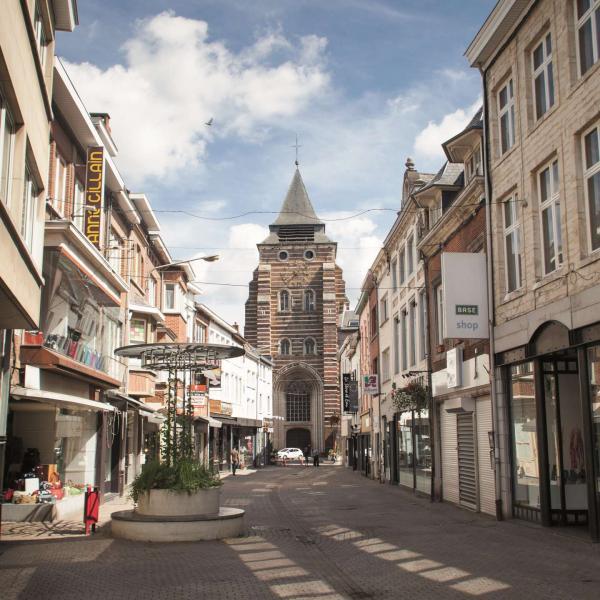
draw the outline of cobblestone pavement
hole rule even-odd
[[[14,539],[0,543],[0,596],[3,600],[92,598],[127,599],[281,599],[296,600],[476,598],[600,599],[600,547],[557,530],[548,530],[515,521],[502,523],[444,504],[433,504],[402,489],[370,481],[339,466],[322,465],[319,469],[299,466],[263,469],[248,477],[229,477],[223,484],[223,504],[247,509],[248,536],[220,542],[180,543],[161,545],[112,540],[106,527],[92,538],[72,537]]]

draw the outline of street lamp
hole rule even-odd
[[[214,262],[220,259],[220,255],[216,254],[215,255],[211,255],[200,257],[193,258],[184,260],[167,263],[162,265],[158,265],[153,268],[151,272],[156,270],[193,262],[201,260],[207,262]]]

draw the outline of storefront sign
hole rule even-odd
[[[462,348],[457,347],[447,351],[446,356],[447,388],[454,388],[462,386]]]
[[[86,237],[96,248],[100,248],[102,227],[102,215],[104,188],[104,149],[101,147],[89,147],[87,151],[86,174],[86,183],[84,217],[84,233]]]
[[[354,379],[352,379],[351,374],[343,374],[343,405],[345,413],[354,413],[358,412],[358,382]]]
[[[363,379],[363,387],[364,393],[374,395],[379,394],[378,375],[374,375],[365,375]]]
[[[443,332],[444,338],[458,339],[485,339],[489,337],[487,299],[486,258],[484,253],[455,253],[443,252],[442,257],[443,313]]]
[[[227,416],[232,416],[232,403],[225,402],[218,400],[210,399],[209,404],[210,402],[210,413],[215,414]]]

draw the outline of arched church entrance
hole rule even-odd
[[[309,430],[305,428],[295,428],[289,429],[286,433],[286,447],[299,448],[303,450],[307,447],[311,447],[311,435]]]

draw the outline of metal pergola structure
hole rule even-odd
[[[245,350],[240,347],[216,344],[188,343],[151,343],[124,346],[115,350],[115,355],[127,358],[141,359],[141,368],[167,372],[166,419],[163,435],[164,444],[163,457],[167,465],[173,465],[178,459],[192,458],[193,446],[193,412],[191,386],[195,381],[196,373],[219,366],[220,361],[245,355]],[[178,397],[178,389],[183,389],[183,398]]]

